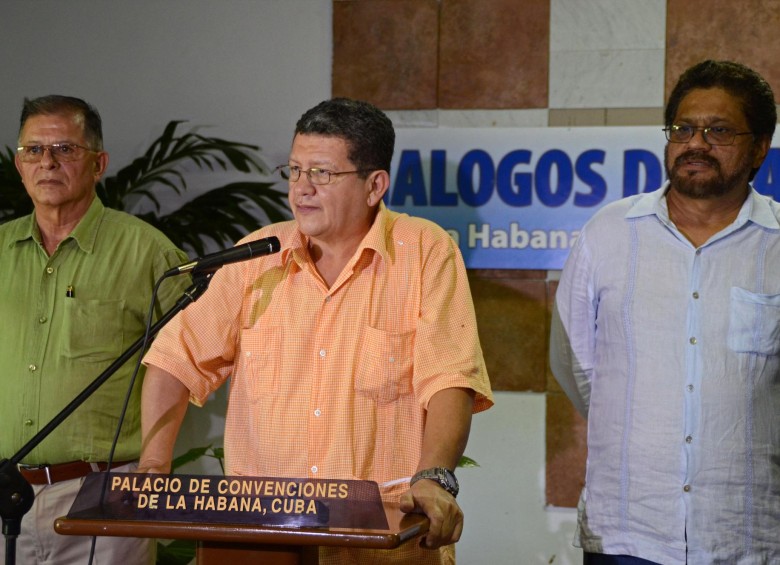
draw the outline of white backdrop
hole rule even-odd
[[[34,4],[21,0],[4,0],[0,14],[0,49],[3,54],[0,123],[0,145],[13,145],[16,141],[22,98],[57,93],[82,97],[95,105],[103,116],[105,143],[111,157],[109,174],[147,147],[170,119],[183,119],[195,124],[214,126],[206,132],[261,145],[272,162],[285,161],[295,121],[307,109],[330,95],[331,71],[331,9],[330,0],[145,0],[96,2],[87,0],[43,0]]]

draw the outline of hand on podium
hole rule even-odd
[[[400,497],[400,509],[407,513],[413,512],[425,514],[428,518],[430,523],[428,533],[420,542],[421,546],[430,549],[434,549],[457,542],[461,537],[463,526],[463,513],[453,496],[432,480],[421,480],[414,483],[410,489]]]

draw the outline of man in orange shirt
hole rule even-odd
[[[341,98],[325,101],[304,114],[297,124],[288,164],[280,167],[289,180],[289,199],[295,220],[261,228],[243,241],[275,236],[281,241],[280,253],[223,267],[212,279],[208,292],[163,329],[145,360],[149,367],[144,385],[142,406],[144,438],[141,470],[168,473],[174,443],[189,400],[199,405],[228,378],[232,378],[225,434],[226,474],[232,475],[376,480],[386,501],[400,501],[402,510],[427,514],[431,528],[419,546],[411,543],[394,551],[320,549],[320,563],[454,563],[454,546],[462,533],[463,515],[455,499],[458,487],[453,471],[466,446],[473,413],[490,408],[492,397],[482,355],[465,268],[458,248],[446,232],[429,221],[389,211],[381,201],[390,184],[389,173],[395,136],[390,119],[370,104]]]

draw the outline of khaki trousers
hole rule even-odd
[[[33,508],[23,517],[20,536],[16,540],[16,565],[88,565],[92,537],[58,535],[53,528],[54,522],[57,518],[67,515],[84,479],[74,479],[49,485],[34,485],[35,499]],[[153,565],[156,557],[156,539],[147,539],[98,536],[96,541],[93,565]],[[0,536],[0,563],[5,565],[5,539]],[[137,466],[133,463],[113,470],[119,472],[130,472]]]

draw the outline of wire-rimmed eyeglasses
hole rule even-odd
[[[31,163],[36,163],[41,161],[46,151],[48,150],[52,158],[60,162],[65,162],[76,161],[80,159],[87,153],[97,153],[86,147],[73,143],[57,143],[45,145],[43,144],[17,146],[17,155],[22,162]]]
[[[720,126],[699,127],[687,125],[675,125],[662,129],[665,133],[667,140],[674,143],[687,143],[692,139],[696,131],[702,131],[703,140],[710,145],[731,145],[734,143],[736,136],[747,135],[753,135],[753,132],[738,132],[731,128]]]
[[[282,176],[291,182],[297,182],[300,178],[301,174],[304,173],[312,184],[319,185],[325,185],[329,184],[333,181],[333,177],[349,174],[356,174],[367,173],[374,169],[363,169],[350,171],[336,172],[320,168],[315,168],[303,169],[299,166],[285,165],[275,167],[275,171],[281,172]]]

